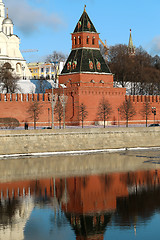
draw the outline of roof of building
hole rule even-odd
[[[85,9],[84,10],[74,30],[74,33],[79,32],[95,32],[95,33],[97,32],[94,26],[87,13]]]
[[[128,52],[130,56],[134,56],[135,54],[135,45],[134,47],[131,33],[131,28],[130,30],[130,34],[128,46]]]
[[[87,48],[89,49],[83,48],[82,49],[78,49],[72,50],[69,56],[61,73],[61,74],[72,73],[90,72],[93,73],[111,73],[110,70],[101,54],[99,49],[93,49]]]
[[[4,19],[2,24],[13,24],[12,20],[11,19],[7,17],[7,18]]]
[[[131,28],[130,31],[130,35],[129,40],[128,47],[133,48],[134,47],[133,44],[131,32]]]
[[[76,236],[80,236],[83,240],[85,236],[85,239],[102,239],[101,236],[103,236],[104,233],[107,226],[111,219],[111,213],[107,212],[100,213],[96,212],[93,212],[87,215],[79,214],[73,214],[72,212],[72,217],[74,216],[75,218],[78,217],[79,221],[80,224],[76,223],[77,224],[72,224],[71,221],[71,214],[69,213],[64,213],[71,224],[72,227],[75,232]],[[96,222],[94,226],[94,218],[95,216],[97,221]],[[102,215],[103,217],[103,222],[100,221],[101,217]]]

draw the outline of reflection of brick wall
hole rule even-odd
[[[45,196],[51,197],[56,196],[57,200],[61,201],[62,205],[62,210],[72,213],[81,213],[85,214],[93,212],[102,212],[108,210],[116,210],[117,198],[122,197],[126,197],[129,195],[128,188],[137,186],[138,188],[143,187],[148,188],[159,186],[160,178],[160,170],[149,170],[147,171],[141,171],[122,173],[112,173],[101,175],[94,175],[77,177],[61,178],[55,178],[55,183],[53,178],[47,178],[35,180],[28,180],[8,182],[0,182],[0,200],[2,196],[4,199],[9,198],[28,195]],[[65,187],[66,185],[67,207],[67,211],[65,206]]]

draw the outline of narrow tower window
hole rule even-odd
[[[86,43],[89,44],[89,36],[87,36]]]
[[[92,40],[92,45],[96,44],[95,43],[95,37],[93,37]]]
[[[79,38],[79,44],[81,44],[81,37],[79,35],[78,40]]]
[[[74,38],[74,45],[78,44],[77,43],[77,40],[75,36]]]

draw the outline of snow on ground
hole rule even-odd
[[[55,88],[57,87],[57,83],[56,85],[53,80],[37,80],[33,79],[29,80],[25,80],[21,79],[20,81],[19,79],[17,86],[18,84],[18,91],[17,89],[16,93],[45,93],[46,88],[47,89],[51,89],[53,84],[54,89]],[[6,93],[5,89],[3,92],[2,87],[2,82],[0,85],[0,93]]]
[[[18,83],[18,89],[19,87],[18,93],[45,93],[45,90],[48,89],[52,88],[52,83],[55,88],[55,84],[53,80],[38,80],[32,79],[34,80],[30,79],[32,80],[19,80]]]

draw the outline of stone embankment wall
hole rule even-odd
[[[56,152],[74,151],[87,150],[115,149],[125,148],[150,147],[160,147],[160,128],[107,128],[105,129],[99,128],[86,129],[73,129],[51,130],[27,130],[29,131],[21,130],[17,130],[9,131],[5,130],[0,132],[1,143],[0,148],[0,154],[24,154],[33,153]]]

